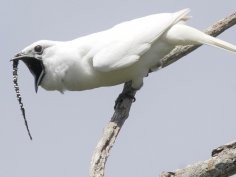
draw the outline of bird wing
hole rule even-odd
[[[101,48],[94,54],[93,60],[93,66],[96,70],[100,71],[105,72],[122,69],[126,67],[130,66],[136,62],[139,61],[140,57],[150,49],[153,42],[158,40],[162,34],[168,30],[171,26],[181,21],[187,20],[188,18],[189,9],[185,9],[175,13],[165,13],[152,15],[137,19],[129,21],[119,24],[108,30],[103,34],[104,36],[100,38],[101,43],[103,43]]]

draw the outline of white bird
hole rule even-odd
[[[154,71],[161,68],[161,59],[178,45],[189,45],[206,44],[222,48],[231,51],[236,52],[236,46],[210,36],[196,29],[186,25],[185,21],[189,19],[189,9],[185,9],[174,13],[166,13],[156,14],[144,17],[121,23],[107,30],[92,34],[69,41],[62,42],[56,41],[42,40],[34,43],[25,48],[12,59],[15,60],[22,60],[27,66],[35,78],[35,87],[36,93],[39,85],[47,90],[57,90],[61,92],[67,90],[74,91],[78,91],[96,88],[106,86],[111,86],[123,83],[131,80],[133,89],[139,89],[143,83],[143,78],[147,75],[149,71]]]

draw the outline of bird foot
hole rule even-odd
[[[125,92],[123,92],[120,94],[119,95],[115,102],[115,104],[114,109],[118,108],[118,104],[119,106],[123,101],[126,97],[127,98],[132,99],[132,102],[135,102],[136,100],[135,96],[129,91]]]

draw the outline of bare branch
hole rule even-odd
[[[175,172],[164,172],[158,177],[227,177],[236,174],[236,142],[232,142],[234,143],[227,144],[213,150],[212,153],[212,157],[205,161],[190,165],[185,168],[176,170]]]
[[[106,161],[108,157],[110,149],[111,149],[116,139],[123,124],[127,118],[128,118],[130,109],[133,101],[132,98],[128,97],[123,100],[116,108],[114,113],[110,121],[106,127],[105,126],[103,134],[96,147],[94,154],[93,153],[90,169],[90,177],[103,177],[104,175]],[[136,91],[132,89],[131,84],[131,82],[127,82],[129,83],[125,83],[122,93],[125,93],[127,89],[129,89],[131,94],[134,96]]]
[[[123,124],[128,117],[129,113],[132,103],[132,99],[130,96],[124,98],[122,102],[118,104],[112,117],[111,120],[105,128],[102,136],[97,145],[94,153],[92,157],[90,169],[90,177],[103,177],[104,175],[106,161],[108,157],[110,149],[111,149],[121,129]],[[205,32],[213,36],[216,36],[223,32],[232,26],[236,24],[236,13],[235,13],[219,21],[207,29]],[[186,46],[182,47],[178,47],[165,57],[163,58],[162,63],[162,67],[165,67],[181,58],[199,47],[200,46]],[[130,83],[125,83],[124,88],[122,92],[123,93],[128,90],[131,95],[135,96],[136,92],[137,91],[133,90]]]

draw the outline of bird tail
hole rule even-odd
[[[188,45],[205,44],[221,48],[229,51],[236,52],[236,46],[227,42],[211,36],[204,33],[196,29],[183,24],[176,24],[171,27],[166,34],[166,37],[168,41],[175,44],[176,45]]]

